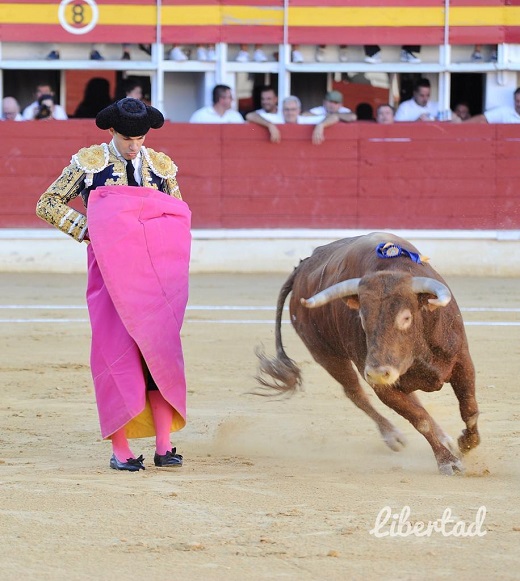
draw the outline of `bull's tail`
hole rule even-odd
[[[275,326],[275,334],[276,358],[270,358],[266,356],[262,347],[256,347],[255,352],[259,360],[259,372],[256,379],[260,385],[273,391],[270,394],[263,391],[258,395],[273,395],[281,393],[292,395],[302,384],[301,372],[295,362],[287,356],[282,343],[281,328],[281,324],[285,301],[292,289],[297,270],[296,268],[292,274],[283,285],[278,296]]]

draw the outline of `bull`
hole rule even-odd
[[[381,401],[409,421],[429,442],[441,474],[448,475],[464,471],[461,459],[450,438],[423,407],[415,393],[419,390],[429,392],[440,390],[445,383],[450,383],[458,400],[461,417],[466,426],[457,442],[462,455],[477,446],[480,440],[477,424],[478,410],[475,394],[475,369],[470,355],[461,313],[445,281],[427,262],[422,260],[417,249],[409,242],[392,234],[375,232],[367,235],[339,240],[318,248],[295,269],[282,287],[278,296],[275,329],[276,358],[269,358],[258,348],[260,384],[290,394],[297,390],[302,382],[300,369],[287,355],[282,344],[281,323],[285,300],[291,292],[289,311],[292,325],[316,362],[341,384],[347,397],[376,423],[385,443],[393,450],[399,451],[406,443],[402,433],[372,406],[358,379],[354,366],[374,390]]]

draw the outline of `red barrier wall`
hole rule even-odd
[[[178,179],[182,194],[193,211],[193,228],[234,228],[513,229],[520,229],[520,138],[518,125],[452,125],[447,123],[378,125],[369,123],[342,124],[326,129],[326,142],[319,146],[311,145],[312,126],[281,126],[282,144],[270,144],[266,129],[255,125],[196,125],[167,123],[163,129],[148,133],[146,145],[169,154],[179,167]],[[0,227],[47,227],[34,213],[36,201],[79,148],[109,139],[110,135],[97,129],[91,120],[0,122],[3,150],[0,164]]]

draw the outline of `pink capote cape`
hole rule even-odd
[[[91,365],[102,436],[106,438],[125,425],[127,437],[145,437],[155,435],[151,410],[147,397],[143,364],[143,359],[163,396],[175,410],[171,431],[182,429],[186,422],[186,386],[180,333],[188,297],[188,275],[191,239],[190,228],[191,212],[185,202],[151,188],[122,186],[102,186],[90,192],[87,214],[89,236],[87,301],[92,330]]]

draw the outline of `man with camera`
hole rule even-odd
[[[68,117],[64,109],[54,101],[54,93],[49,84],[41,84],[36,87],[35,97],[36,95],[36,100],[25,108],[22,114],[24,120],[46,119],[51,118],[57,120],[67,120]]]

